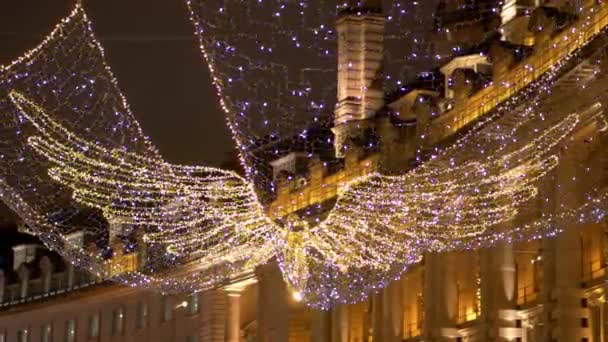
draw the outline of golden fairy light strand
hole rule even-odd
[[[138,173],[142,166],[142,157],[147,162],[155,160],[156,152],[148,146],[140,149],[140,143],[146,141],[130,113],[103,58],[101,47],[94,38],[88,21],[81,7],[77,6],[67,19],[63,20],[42,45],[2,70],[1,91],[18,89],[46,104],[61,109],[62,114],[68,114],[61,124],[74,129],[85,121],[88,126],[85,136],[93,142],[92,146],[113,146],[111,155],[120,160],[126,151],[137,151],[136,157],[130,154],[121,171]],[[4,125],[17,121],[20,127],[4,130],[14,132],[12,150],[3,148],[3,176],[10,178],[13,198],[22,197],[21,203],[32,203],[31,210],[38,211],[40,215],[26,215],[22,205],[11,206],[46,243],[66,256],[69,260],[98,274],[115,276],[103,270],[112,262],[101,255],[99,250],[84,248],[62,248],[71,244],[66,240],[71,232],[83,231],[88,236],[103,239],[103,232],[108,230],[99,216],[87,209],[74,209],[82,214],[78,221],[72,223],[66,220],[68,216],[52,216],[59,210],[72,210],[73,205],[54,194],[60,194],[44,175],[47,166],[43,161],[28,153],[28,128],[20,112],[12,108],[12,104],[7,96],[0,103]],[[272,250],[261,240],[252,239],[254,247],[244,247],[241,253],[234,252],[223,260],[217,256],[210,268],[201,263],[194,266],[191,274],[179,274],[156,276],[163,268],[171,265],[170,256],[164,262],[161,255],[153,255],[152,251],[147,253],[154,268],[144,272],[130,272],[118,278],[133,285],[157,287],[167,291],[179,289],[188,290],[213,286],[266,260]],[[165,199],[180,198],[192,205],[199,199],[169,192],[161,179],[155,179],[156,185],[149,182],[140,182],[135,188],[147,187],[138,195],[125,188],[123,193],[131,193],[131,199],[139,204],[114,203],[107,207],[108,198],[116,198],[116,189],[108,191],[107,185],[102,182],[92,192],[82,189],[75,191],[98,205],[92,205],[122,218],[122,222],[115,228],[118,234],[129,231],[129,227],[140,222],[127,209],[137,207],[142,210],[138,215],[150,223],[164,217],[150,207],[141,206],[142,202],[161,197]],[[190,174],[204,175],[203,185],[183,183],[188,187],[198,187],[201,194],[216,201],[225,201],[221,194],[230,194],[226,191],[218,191],[213,187],[234,188],[231,184],[234,175],[195,167],[173,166],[163,174],[177,180],[180,173],[191,179]],[[62,158],[66,156],[67,146],[58,144],[47,144],[34,138],[29,141],[50,158]],[[85,169],[94,165],[109,165],[97,151],[80,160],[89,164]],[[81,182],[83,169],[73,175],[64,173],[60,168],[50,168],[50,174],[57,179],[73,176]],[[38,72],[47,64],[58,66],[55,73]],[[91,184],[101,181],[104,177],[93,176],[86,179]],[[169,215],[184,214],[183,208],[175,208]],[[121,176],[117,169],[110,169],[106,175]],[[112,242],[100,240],[96,244],[102,248]],[[101,120],[83,120],[90,113]],[[63,51],[70,51],[70,57],[61,60]],[[111,125],[96,131],[98,123]],[[12,174],[19,174],[18,183],[13,182]],[[71,93],[85,92],[87,96],[71,95]],[[145,180],[148,175],[139,172],[140,179]],[[133,138],[123,134],[121,130],[133,134]],[[163,218],[165,223],[176,221]],[[82,103],[69,102],[83,99]],[[91,60],[82,64],[85,57]],[[72,57],[76,61],[69,65]],[[77,149],[82,152],[83,145]],[[256,251],[253,257],[250,251]]]
[[[56,74],[69,86],[49,85],[50,100],[37,90],[23,91],[23,84],[44,87],[47,77],[29,79],[37,70],[20,73],[16,69],[36,67],[25,59],[7,69],[2,89],[10,89],[10,103],[5,103],[1,109],[23,121],[17,138],[20,155],[11,158],[17,166],[21,159],[35,166],[29,173],[40,178],[40,183],[11,184],[19,192],[3,196],[45,242],[94,272],[116,276],[111,259],[95,246],[77,247],[66,243],[67,234],[80,228],[65,215],[53,216],[63,206],[40,201],[39,193],[47,197],[53,193],[40,185],[50,177],[64,189],[70,189],[74,201],[100,211],[109,223],[108,228],[93,212],[82,229],[95,226],[96,232],[129,238],[140,236],[136,248],[149,256],[141,268],[119,274],[119,279],[133,286],[154,287],[169,291],[211,288],[274,257],[278,259],[286,279],[312,303],[327,307],[331,301],[351,301],[384,284],[410,264],[418,261],[422,252],[472,248],[497,242],[550,234],[560,230],[552,226],[556,219],[570,219],[591,210],[584,220],[595,220],[603,216],[602,202],[590,198],[589,205],[573,210],[568,217],[549,217],[497,234],[493,228],[512,219],[538,192],[537,183],[558,164],[555,146],[590,117],[597,116],[598,109],[573,115],[556,113],[552,119],[544,121],[543,115],[535,113],[538,99],[533,97],[525,108],[532,118],[515,127],[499,128],[501,120],[486,122],[448,153],[440,153],[422,166],[396,177],[375,174],[358,179],[339,191],[337,203],[325,220],[306,222],[297,217],[278,225],[267,217],[251,182],[232,172],[213,168],[170,165],[163,161],[141,136],[137,123],[125,126],[134,132],[134,138],[111,134],[133,119],[121,112],[113,116],[105,110],[101,116],[91,108],[101,108],[109,102],[94,92],[86,93],[95,103],[72,103],[77,97],[62,93],[65,89],[86,90],[110,74],[83,10],[78,6],[72,18],[59,24],[68,36],[56,35],[34,54],[36,60],[47,60],[70,72]],[[45,50],[56,44],[73,44],[94,57],[94,63],[67,67]],[[100,76],[79,83],[81,75],[88,74],[88,64],[104,66]],[[531,93],[550,87],[559,72],[557,67]],[[86,124],[116,123],[107,130],[108,138]],[[69,116],[74,110],[82,116],[96,114],[89,122]],[[121,108],[128,108],[113,82],[110,92],[123,102]],[[491,142],[479,138],[482,134],[500,136]],[[249,143],[239,143],[239,149],[246,154]],[[509,105],[504,105],[503,116],[509,117]],[[99,240],[98,245],[107,246],[115,242]],[[259,171],[249,166],[248,174]],[[530,127],[538,128],[532,136]],[[217,85],[224,80],[214,79]]]
[[[319,233],[320,239],[296,237],[298,233],[289,233],[281,238],[275,238],[283,247],[275,246],[292,262],[303,262],[307,250],[313,250],[340,269],[369,268],[385,271],[400,260],[399,253],[392,252],[402,250],[407,240],[415,236],[419,239],[426,227],[440,226],[437,216],[456,217],[456,213],[442,213],[430,218],[430,225],[418,220],[417,211],[405,212],[399,215],[398,208],[427,205],[435,198],[445,205],[447,194],[454,193],[461,202],[473,201],[474,205],[470,210],[465,206],[437,208],[437,211],[455,210],[461,212],[482,208],[472,212],[471,222],[460,228],[458,219],[443,225],[443,229],[435,228],[427,238],[435,243],[446,243],[461,234],[472,236],[479,234],[486,228],[512,218],[518,205],[536,195],[535,191],[527,190],[525,185],[534,182],[556,165],[554,157],[545,159],[554,163],[542,162],[546,150],[538,151],[538,146],[550,150],[576,127],[578,115],[571,115],[520,149],[487,164],[475,164],[473,168],[463,167],[464,173],[457,185],[449,180],[430,185],[420,193],[416,193],[420,178],[405,175],[398,177],[379,176],[392,181],[391,188],[414,189],[409,191],[396,191],[407,193],[405,198],[392,203],[388,211],[376,210],[384,205],[383,200],[368,199],[362,207],[341,211],[345,204],[339,203],[326,220],[310,230]],[[260,245],[249,245],[246,241],[268,237],[281,231],[280,227],[271,223],[264,215],[249,184],[235,175],[234,185],[243,187],[234,199],[250,197],[250,202],[236,217],[214,207],[213,201],[205,202],[204,196],[195,196],[198,188],[185,186],[177,180],[173,184],[157,183],[175,189],[170,192],[185,195],[170,200],[184,203],[182,210],[185,215],[171,215],[153,223],[159,226],[170,225],[169,230],[146,236],[146,241],[155,244],[163,244],[169,254],[186,254],[206,264],[228,261],[233,262],[248,258]],[[89,174],[96,173],[107,176],[112,174],[100,172],[105,167],[120,172],[120,165],[128,170],[135,169],[125,153],[120,159],[112,161],[113,154],[82,140],[56,122],[39,107],[18,93],[11,93],[10,97],[27,118],[34,123],[41,135],[30,139],[33,147],[53,161],[69,177],[55,176],[57,181],[73,189],[75,199],[89,205],[97,204],[79,197],[79,191],[91,186]],[[124,173],[125,182],[117,185],[111,178],[93,184],[92,194],[100,191],[101,185],[108,193],[130,183],[135,190],[139,184],[145,188],[153,185],[159,174],[167,172],[171,167],[154,159],[147,162],[140,173]],[[206,229],[200,229],[193,234],[189,232],[177,238],[171,220],[196,219],[197,224],[203,225],[208,222]],[[421,234],[400,234],[395,227],[395,219],[412,226]],[[170,204],[164,196],[149,199],[160,212]],[[503,204],[507,208],[487,210],[486,206],[500,201],[500,196],[507,196],[510,201]],[[472,170],[481,178],[474,177],[471,184],[462,183]],[[99,157],[105,156],[104,163],[94,163],[88,154],[95,154]],[[139,208],[134,207],[134,212],[122,216],[135,218],[132,223],[137,223]],[[308,270],[304,265],[286,265],[286,269]],[[290,272],[288,279],[308,278],[306,274],[296,274]],[[483,190],[483,186],[497,182],[496,191]],[[367,193],[387,194],[386,190],[369,189]],[[487,211],[497,216],[494,221],[481,214]],[[355,210],[374,214],[355,217]],[[348,189],[342,193],[340,200],[351,196]],[[107,200],[126,200],[119,194]],[[142,173],[152,182],[147,184],[141,179]],[[194,252],[196,246],[205,246],[204,251]],[[227,184],[221,179],[221,187],[216,187],[215,192]],[[186,184],[200,184],[195,178]],[[517,193],[522,193],[522,200],[517,200]],[[240,242],[242,249],[232,248]],[[373,210],[363,210],[370,205],[374,206]],[[80,153],[76,147],[86,146]],[[208,179],[204,184],[211,187]],[[476,230],[468,231],[472,225]],[[498,175],[493,179],[490,174]],[[253,236],[246,234],[256,232]]]

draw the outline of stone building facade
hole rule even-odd
[[[165,296],[103,283],[38,301],[15,302],[0,313],[0,341],[44,341],[48,330],[56,341],[257,341],[263,342],[464,341],[608,341],[606,291],[608,256],[607,222],[596,224],[570,226],[557,236],[474,251],[429,254],[390,285],[357,305],[338,305],[329,311],[314,311],[298,300],[285,284],[276,264],[271,263],[257,269],[249,276],[214,291],[193,295]],[[344,159],[344,168],[329,173],[318,159],[312,158],[305,172],[308,181],[302,186],[293,186],[287,181],[278,185],[277,198],[267,207],[270,217],[279,217],[332,199],[342,184],[378,169],[390,171],[407,169],[417,152],[440,143],[523,90],[575,50],[580,54],[556,80],[551,96],[542,99],[541,110],[580,114],[585,124],[560,146],[561,163],[542,183],[542,196],[530,205],[539,213],[556,213],[581,204],[588,192],[599,184],[608,185],[608,163],[606,127],[602,121],[584,119],[605,107],[608,60],[604,29],[608,27],[608,5],[597,1],[502,1],[496,14],[474,21],[448,13],[491,2],[478,1],[443,1],[441,27],[446,35],[465,28],[481,34],[466,34],[469,51],[463,51],[440,67],[441,87],[412,86],[407,91],[386,96],[381,85],[383,16],[379,1],[359,1],[338,16],[337,30],[339,35],[338,101],[334,131],[337,157]],[[375,129],[382,142],[381,152],[365,153],[354,142],[362,130]]]
[[[273,315],[259,315],[260,341],[607,341],[605,289],[608,242],[605,223],[569,226],[557,237],[499,245],[490,249],[425,255],[421,263],[413,267],[388,287],[359,304],[338,306],[330,312],[314,312],[296,304],[283,289],[280,297],[260,297],[259,310],[273,306]],[[310,166],[308,187],[298,188],[283,184],[277,199],[269,208],[271,214],[281,216],[328,200],[336,195],[336,189],[349,180],[378,169],[403,170],[419,151],[439,143],[479,117],[492,112],[496,105],[516,95],[558,61],[579,49],[579,57],[557,78],[551,95],[541,100],[540,110],[587,115],[601,112],[606,103],[603,94],[608,83],[605,77],[606,46],[603,42],[608,9],[604,3],[594,1],[564,2],[530,1],[508,1],[487,6],[496,6],[495,15],[467,20],[464,12],[482,5],[474,1],[446,1],[440,9],[445,20],[439,20],[440,32],[453,34],[445,40],[464,42],[467,49],[442,65],[440,71],[444,80],[443,87],[411,87],[387,100],[379,113],[339,121],[356,128],[338,141],[348,146],[343,154],[345,167],[337,172],[328,173],[313,159]],[[605,124],[591,119],[560,146],[561,165],[541,184],[543,196],[530,205],[539,213],[555,213],[580,205],[588,192],[595,187],[608,185]],[[356,132],[371,127],[378,132],[383,146],[380,153],[365,154],[356,144]],[[359,99],[364,99],[368,88],[358,83],[342,84],[339,76],[338,87],[348,89]],[[260,289],[281,286],[275,275],[276,286],[270,285],[264,277],[258,277]],[[387,118],[387,112],[400,121],[399,126]],[[467,40],[459,40],[456,30],[462,30]],[[309,328],[307,335],[299,327],[307,323]],[[268,337],[264,331],[274,331],[275,337]],[[283,317],[281,323],[267,317]],[[335,115],[343,117],[339,105]],[[377,71],[365,69],[370,76]],[[367,57],[363,54],[357,57],[362,61]],[[282,305],[265,305],[279,301]],[[302,319],[299,325],[290,321]],[[576,100],[568,94],[577,93]]]

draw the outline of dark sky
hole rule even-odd
[[[224,123],[224,117],[210,82],[209,73],[197,43],[184,1],[178,0],[87,0],[84,4],[96,34],[105,48],[107,59],[117,78],[120,86],[144,130],[168,161],[185,164],[219,165],[233,153],[233,144]],[[0,64],[6,64],[28,50],[36,46],[49,33],[59,20],[70,12],[75,0],[20,0],[5,2],[0,13]]]

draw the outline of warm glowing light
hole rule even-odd
[[[542,98],[550,94],[555,80],[577,54],[571,54],[544,66],[548,71],[532,79],[533,69],[517,82],[495,84],[497,107],[480,103],[479,116],[444,122],[446,132],[453,132],[475,119],[480,119],[453,144],[445,148],[429,147],[428,157],[420,157],[416,167],[393,176],[377,172],[354,178],[338,190],[334,207],[310,213],[306,210],[283,217],[270,218],[256,181],[265,177],[259,143],[248,130],[253,118],[247,101],[230,102],[225,92],[226,84],[238,84],[236,76],[223,71],[245,72],[232,65],[218,67],[220,54],[235,53],[234,47],[222,45],[218,37],[206,37],[201,20],[188,1],[204,55],[247,173],[245,178],[232,171],[202,166],[171,165],[162,158],[141,131],[104,60],[103,51],[80,4],[40,46],[1,70],[1,87],[8,95],[0,104],[14,133],[6,140],[12,149],[1,155],[6,179],[0,179],[0,197],[24,219],[33,233],[75,263],[103,277],[113,277],[131,286],[158,288],[167,292],[204,290],[220,286],[233,277],[247,272],[275,257],[291,290],[293,299],[326,308],[338,302],[354,302],[383,287],[426,252],[470,249],[526,239],[538,239],[558,233],[565,223],[597,222],[605,219],[608,195],[600,188],[579,207],[565,209],[552,215],[536,216],[519,225],[512,223],[534,199],[544,196],[538,185],[560,164],[560,145],[584,123],[595,120],[603,122],[599,103],[575,113],[543,113]],[[271,133],[266,140],[277,149],[276,156],[288,149]],[[80,244],[69,239],[69,234],[80,231],[92,240]],[[583,47],[598,32],[571,40]],[[309,139],[306,130],[288,142]],[[270,99],[256,108],[278,107]],[[310,108],[327,108],[327,104],[313,103]],[[220,45],[221,53],[209,46],[212,42]],[[259,54],[273,53],[265,45]],[[304,45],[304,39],[296,39],[294,44]],[[264,69],[254,62],[254,71]],[[274,188],[272,180],[262,179]]]

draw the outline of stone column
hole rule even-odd
[[[383,341],[384,334],[383,333],[383,310],[382,306],[383,302],[383,297],[382,290],[372,296],[372,341],[377,342]]]
[[[441,316],[446,313],[442,313],[442,297],[441,292],[445,284],[443,278],[440,266],[441,264],[441,255],[437,253],[427,253],[424,257],[424,285],[423,293],[424,313],[423,331],[422,335],[424,340],[433,341],[437,340],[441,332],[442,324]]]
[[[348,318],[349,322],[349,342],[366,342],[367,340],[366,324],[367,316],[366,309],[368,305],[367,301],[366,301],[355,304],[349,306]]]
[[[227,335],[226,342],[239,342],[240,338],[240,299],[241,295],[240,292],[227,292],[228,305],[228,309],[227,330],[226,329]]]
[[[315,310],[312,314],[311,331],[312,329],[312,342],[331,342],[331,313],[328,311]]]
[[[43,285],[43,292],[46,293],[50,292],[52,278],[53,266],[49,258],[45,256],[41,260],[39,264],[39,268],[41,269],[41,274]]]
[[[383,341],[388,342],[394,342],[401,341],[403,334],[402,330],[403,326],[403,305],[401,295],[401,281],[397,280],[392,282],[383,292],[383,309],[384,313],[383,317],[384,323],[383,331],[384,335]]]
[[[258,342],[288,341],[289,333],[289,329],[290,313],[288,304],[289,296],[288,290],[283,280],[282,275],[276,263],[272,262],[256,268],[256,276],[259,282],[258,287]]]
[[[594,321],[592,319],[592,324],[593,329],[597,329],[598,335],[599,335],[597,340],[595,341],[600,342],[605,342],[605,327],[606,323],[605,318],[606,320],[605,313],[605,304],[604,302],[597,304],[598,316],[598,320]],[[593,326],[593,325],[597,325],[597,328]]]
[[[29,285],[30,271],[25,264],[21,264],[19,268],[18,269],[18,275],[20,283],[20,297],[21,299],[25,299],[28,295]]]
[[[424,330],[422,336],[425,341],[445,341],[454,339],[459,337],[457,328],[459,299],[459,286],[463,285],[458,283],[458,272],[462,271],[458,264],[458,255],[450,253],[426,253],[424,259],[424,289],[423,293],[424,311]]]
[[[226,315],[227,297],[224,291],[220,290],[211,290],[201,294],[201,300],[202,308],[200,317],[201,321],[200,330],[200,342],[225,342],[226,320]]]
[[[342,304],[335,307],[332,311],[331,324],[332,322],[332,342],[349,342],[349,306]]]
[[[606,342],[606,304],[604,301],[600,301],[594,305],[598,306],[597,307],[598,314],[597,316],[597,320],[592,320],[592,326],[597,324],[597,328],[593,327],[594,330],[597,329],[599,339],[595,342]]]
[[[580,231],[574,226],[562,224],[564,231],[555,238],[553,243],[555,272],[553,296],[556,301],[553,314],[556,319],[553,329],[553,338],[558,338],[558,341],[580,341],[584,336],[581,327],[581,315],[583,311],[581,305],[582,256]],[[581,202],[579,196],[582,192],[580,179],[582,175],[577,175],[580,165],[585,156],[582,142],[575,139],[564,147],[556,177],[555,214],[570,208],[576,208]]]
[[[74,284],[74,275],[75,269],[73,265],[68,261],[66,261],[66,268],[65,272],[66,276],[66,286],[67,290],[71,290],[73,288]]]
[[[226,338],[226,342],[239,342],[241,338],[241,295],[248,287],[257,283],[257,280],[252,273],[250,276],[241,280],[232,283],[224,287],[224,290],[226,294],[227,304]]]
[[[486,327],[485,338],[491,341],[500,340],[500,334],[501,328],[511,328],[515,327],[515,313],[517,298],[517,278],[515,260],[513,245],[505,243],[499,243],[492,248],[479,251],[479,268],[481,276],[481,318]],[[499,230],[508,229],[508,227],[517,224],[512,222],[506,222],[503,227],[498,227]],[[502,338],[513,338],[510,336],[503,336]]]

